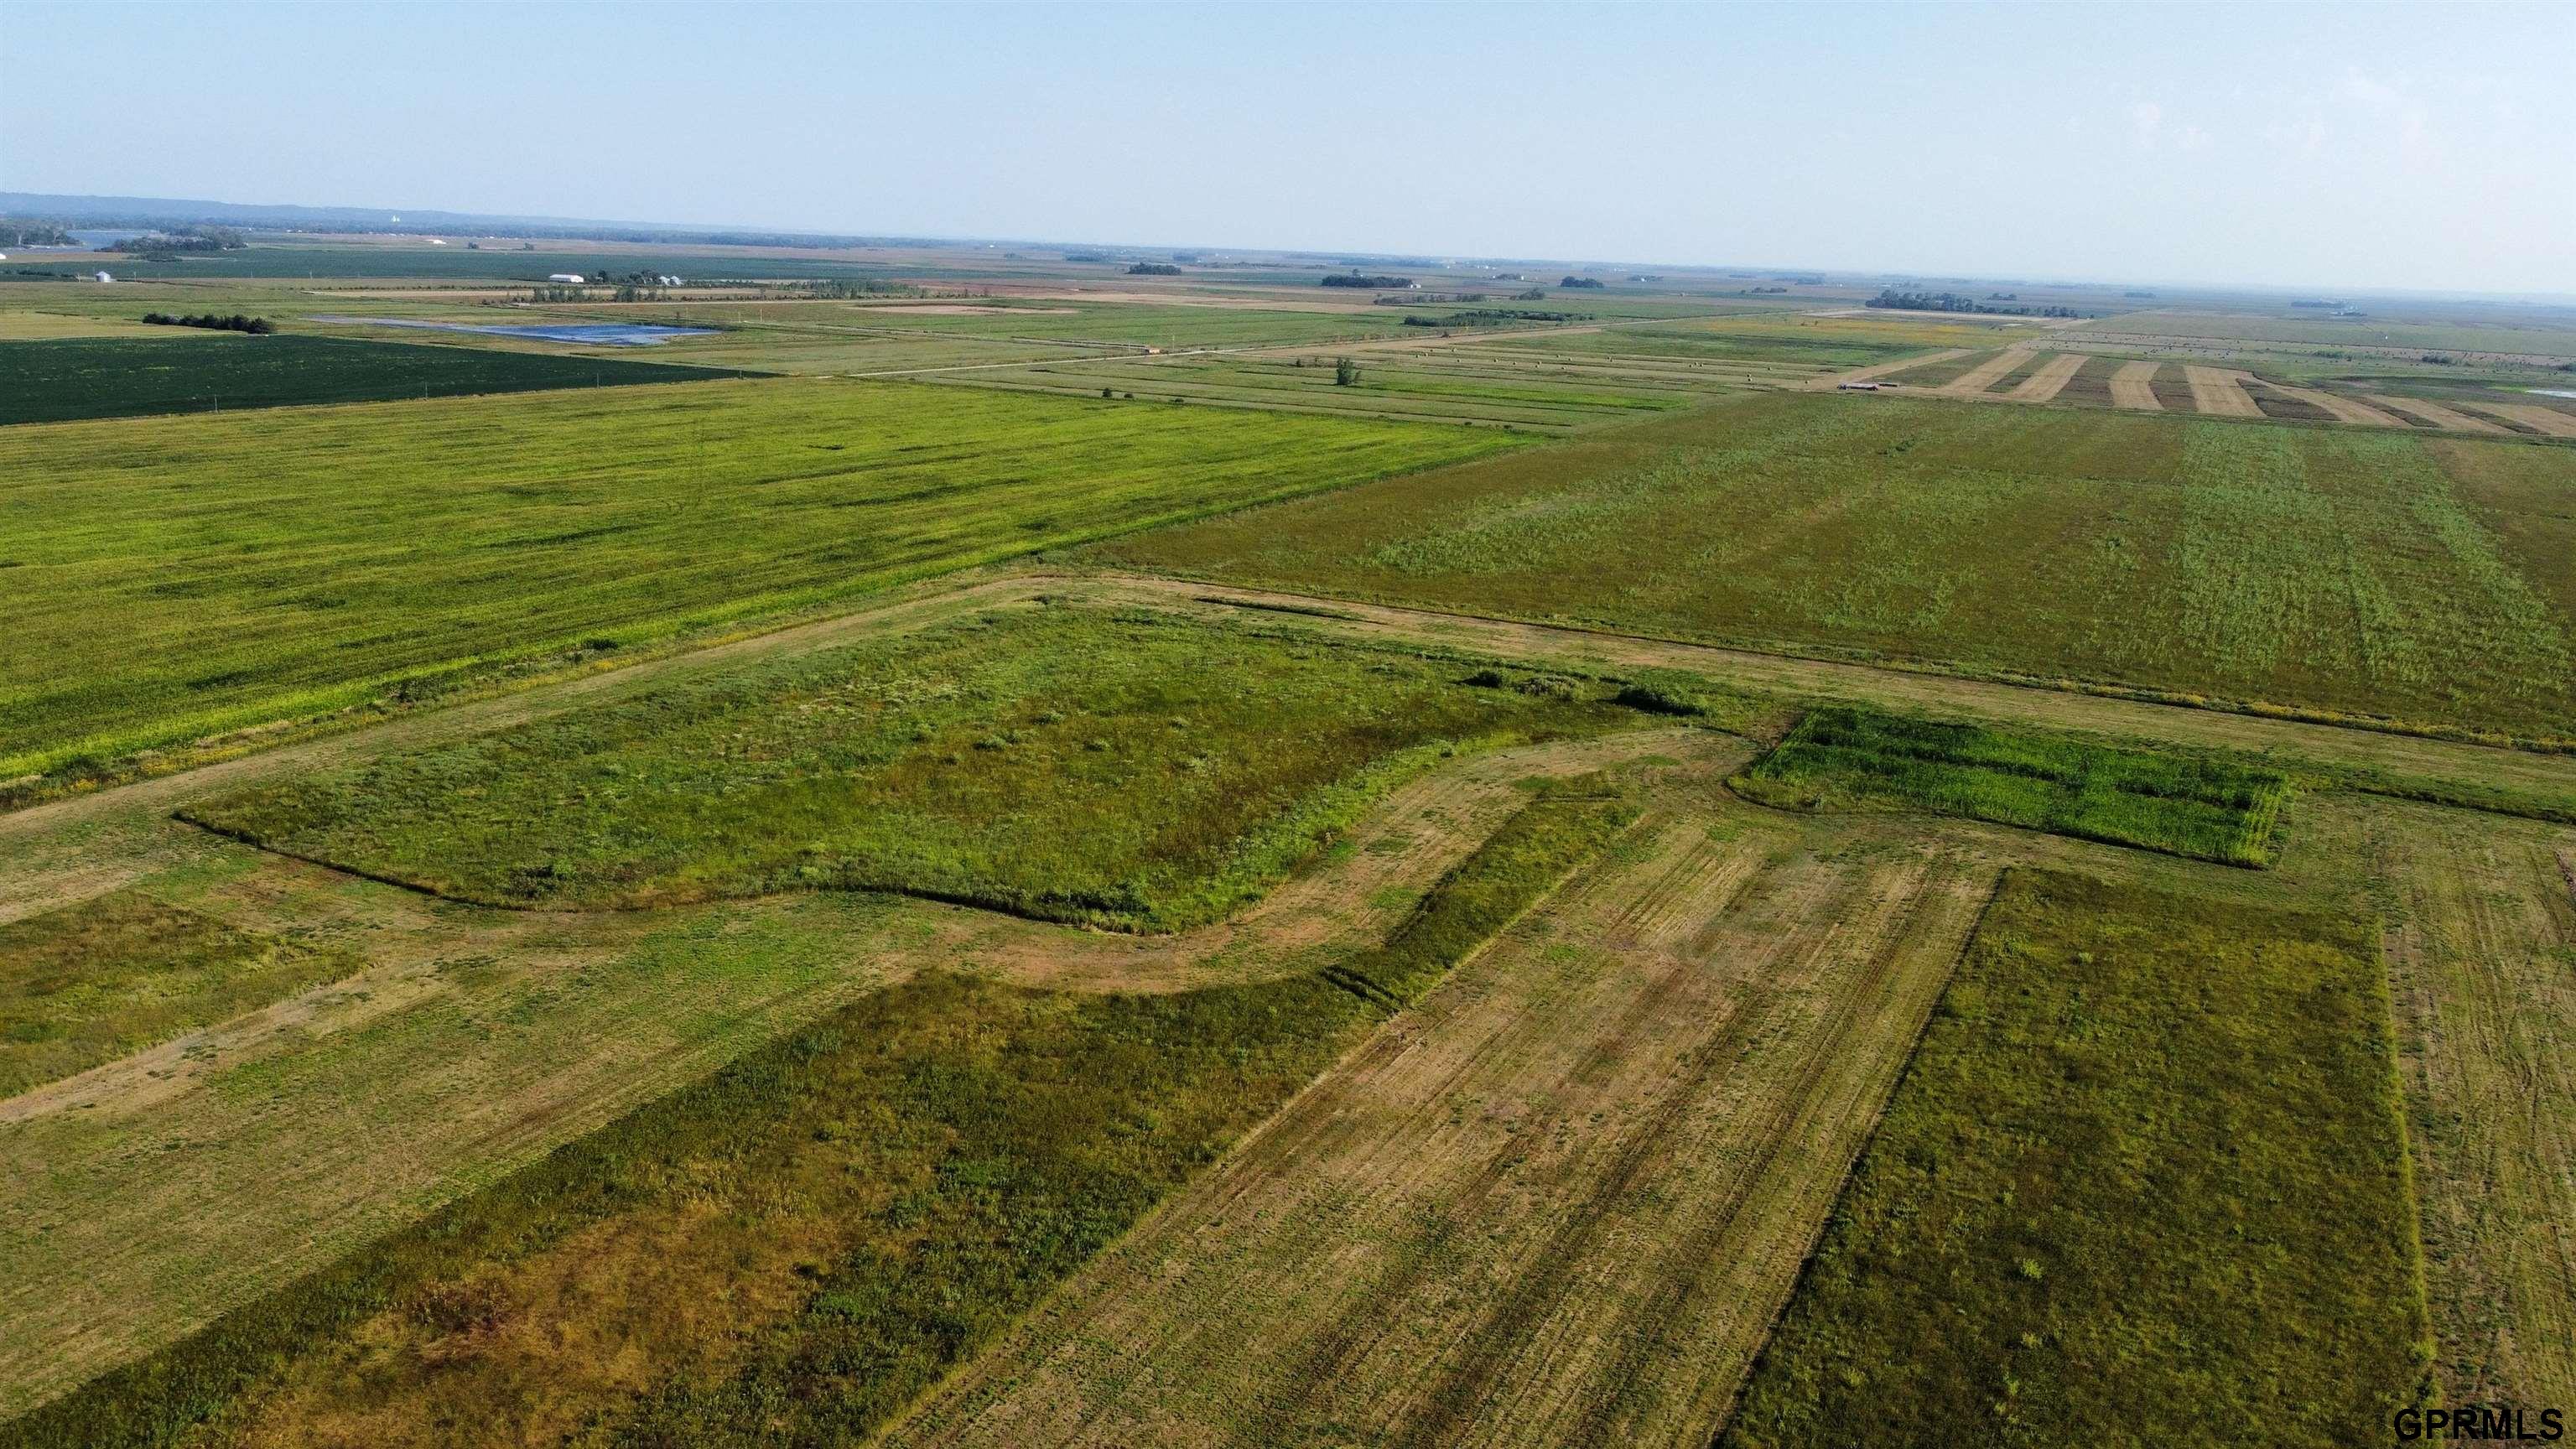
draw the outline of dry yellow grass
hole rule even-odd
[[[2486,434],[2503,434],[2509,431],[2492,422],[2419,398],[2384,395],[2370,395],[2369,401],[2383,409],[2403,415],[2412,415],[2438,428]]]
[[[2345,396],[2322,390],[2275,383],[2273,387],[2278,391],[2327,412],[2338,422],[2362,426],[2385,427],[2407,427],[2401,419]]]
[[[1705,1444],[1718,1425],[1991,885],[1992,868],[1924,844],[1836,850],[1825,833],[1702,797],[1661,796],[1627,850],[1586,876],[1380,1034],[918,1412],[891,1440],[904,1445],[1345,1444]]]
[[[2576,437],[2576,413],[2570,413],[2539,405],[2491,403],[2462,404],[2510,423],[2517,423],[2541,435],[2551,437]]]
[[[2192,391],[2196,412],[2218,416],[2261,418],[2263,414],[2241,385],[2249,376],[2246,372],[2186,363],[2183,373]]]
[[[2158,362],[2141,360],[2123,363],[2114,374],[2109,385],[2114,405],[2119,408],[2148,411],[2163,411],[2163,405],[2152,390],[2152,384],[2162,364]]]
[[[1964,355],[1972,349],[1954,347],[1926,354],[1860,368],[1817,379],[1805,385],[1812,390],[1832,390],[1843,384],[1868,381],[1892,374],[1953,359]]]
[[[2059,353],[2052,355],[2010,392],[2006,396],[2008,400],[2031,403],[2044,403],[2052,400],[2090,359],[2089,354]]]
[[[2033,348],[2007,347],[1950,382],[1932,390],[1940,395],[1963,396],[1983,394],[1992,385],[2016,369],[2030,358]],[[1918,365],[1925,359],[1916,359]]]

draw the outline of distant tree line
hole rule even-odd
[[[1406,315],[1402,325],[1430,327],[1472,326],[1514,322],[1559,323],[1591,320],[1592,314],[1524,309],[1481,308],[1458,311],[1439,318],[1419,313]]]
[[[1320,286],[1359,289],[1404,289],[1415,285],[1411,277],[1377,274],[1354,273],[1327,275],[1320,280]]]
[[[256,335],[269,335],[275,330],[270,321],[262,317],[249,317],[239,313],[228,315],[206,314],[174,315],[155,311],[146,313],[141,319],[144,324],[190,327],[217,330],[226,330]]]
[[[183,227],[169,232],[133,237],[113,244],[105,250],[122,253],[156,255],[190,253],[212,253],[246,248],[247,242],[241,233],[221,226]]]
[[[31,221],[0,221],[0,247],[47,246],[76,246],[76,241],[66,229],[55,223]]]
[[[1568,275],[1559,282],[1560,289],[1602,289],[1606,287],[1605,283],[1598,279]]]
[[[1182,275],[1182,268],[1176,265],[1166,263],[1138,262],[1129,266],[1126,270],[1129,275]]]
[[[1934,312],[2074,318],[2083,315],[2072,307],[2055,305],[2033,307],[2001,305],[1950,292],[1910,292],[1889,288],[1864,303],[1869,307]]]
[[[1526,290],[1513,294],[1513,300],[1524,301],[1537,301],[1546,300],[1549,294],[1543,286],[1532,286]]]

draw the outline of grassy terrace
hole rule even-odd
[[[1166,931],[1205,922],[1249,901],[1390,785],[1463,747],[1578,735],[1636,719],[1607,705],[1461,683],[1464,667],[1394,650],[1321,647],[1278,632],[1057,608],[1007,614],[751,669],[344,772],[293,779],[189,807],[185,818],[280,851],[472,902],[564,908],[654,905],[802,888],[887,889],[1073,921]]]
[[[2576,569],[2563,502],[2576,483],[2576,450],[2527,443],[2061,409],[1970,407],[1900,398],[1764,393],[1590,437],[1544,452],[1484,461],[1117,541],[1097,553],[1118,564],[1236,582],[1823,655],[1900,661],[2292,708],[2314,716],[2366,718],[2552,739],[2576,739]]]
[[[1796,808],[1917,808],[2232,864],[2267,865],[2290,783],[2279,773],[2217,760],[2109,748],[2069,738],[1889,715],[1859,707],[1829,706],[1810,710],[1780,745],[1733,782],[1739,792],[1766,803]]]
[[[1634,818],[1634,803],[1593,779],[1531,802],[1445,880],[1384,946],[1356,954],[1338,983],[1315,975],[1166,996],[1048,994],[940,974],[871,995],[362,1250],[0,1429],[0,1446],[268,1445],[353,1439],[373,1445],[499,1445],[562,1440],[615,1445],[855,1443],[994,1335],[1383,1019],[1387,995],[1409,995],[1499,930]]]
[[[0,432],[0,566],[12,608],[0,649],[0,778],[70,771],[244,727],[310,718],[395,695],[413,698],[515,667],[577,661],[683,632],[820,605],[928,575],[1210,511],[1484,454],[1512,444],[1495,432],[1010,396],[955,390],[781,379],[268,413],[29,426]]]
[[[1891,1443],[2140,1446],[2189,1442],[2222,1425],[2229,1444],[2328,1447],[2379,1442],[2425,1380],[2429,1337],[2376,931],[2339,918],[2256,911],[2043,871],[2008,873],[1751,1379],[1723,1444],[1728,1449],[1847,1444],[1857,1423]]]
[[[0,343],[0,425],[182,412],[203,413],[303,404],[360,402],[642,383],[699,381],[732,375],[724,371],[605,358],[569,358],[530,353],[303,336],[174,337],[167,334],[195,329],[154,328],[161,336]]]

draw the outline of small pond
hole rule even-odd
[[[635,323],[484,324],[407,319],[318,316],[312,320],[323,322],[452,331],[515,337],[582,345],[617,346],[650,346],[678,337],[712,335],[716,329]]]

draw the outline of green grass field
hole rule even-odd
[[[1322,646],[1290,632],[1061,608],[985,616],[906,637],[753,668],[342,772],[289,780],[190,806],[184,818],[269,848],[475,903],[562,908],[633,907],[806,888],[894,890],[1050,919],[1168,931],[1216,919],[1256,897],[1384,790],[1457,750],[1596,732],[1637,718],[1607,705],[1464,683],[1465,666],[1397,650]]]
[[[568,358],[529,353],[304,336],[227,334],[218,340],[160,336],[0,343],[0,425],[171,413],[205,413],[304,404],[361,402],[643,383],[709,380],[733,374],[700,367],[655,365],[613,358]],[[162,334],[194,329],[156,328]]]
[[[1167,996],[1046,994],[940,974],[870,995],[312,1275],[0,1428],[0,1446],[252,1445],[335,1439],[385,1446],[578,1442],[619,1445],[855,1443],[996,1334],[1384,1018],[1380,995],[1312,974]],[[1597,777],[1536,798],[1452,872],[1387,943],[1356,958],[1369,977],[1412,992],[1491,937],[1635,817],[1635,804]]]
[[[1860,1424],[1880,1443],[2149,1446],[2201,1441],[2325,1448],[2380,1442],[2426,1380],[2428,1331],[2377,930],[2359,922],[2194,900],[2052,872],[2008,873],[1747,1386],[1723,1443],[1728,1449],[1847,1444]]]
[[[1810,710],[1778,746],[1731,783],[1750,799],[1790,808],[1905,808],[1924,809],[2224,863],[2255,866],[2268,864],[2290,783],[2278,772],[2209,759],[2116,749],[2064,737],[1891,715],[1860,707],[1828,706]]]
[[[684,632],[841,601],[908,580],[1222,508],[1478,455],[1512,444],[1490,431],[1051,399],[883,384],[752,380],[250,415],[29,426],[0,432],[0,577],[13,604],[0,655],[0,775],[96,770],[102,762],[273,721],[297,721],[395,696],[416,697],[516,667],[578,661]]]
[[[1106,562],[1201,577],[1799,652],[1894,660],[2527,737],[2576,738],[2575,557],[2564,548],[2563,497],[2576,483],[2576,451],[2533,444],[2063,409],[1972,407],[1899,398],[1767,393],[1585,438],[1561,448],[1431,472],[1120,541],[1097,551]]]
[[[0,926],[0,1098],[80,1071],[356,969],[355,958],[340,950],[313,950],[257,932],[241,930],[187,909],[132,892],[117,892]]]

